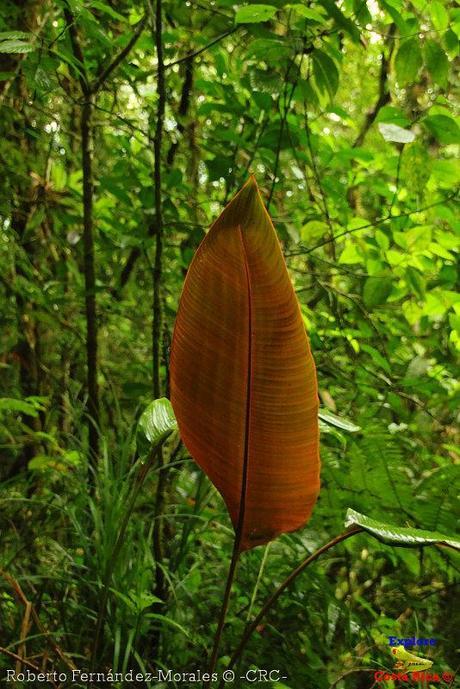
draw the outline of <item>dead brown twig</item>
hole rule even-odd
[[[74,663],[67,656],[52,637],[50,633],[43,625],[32,603],[28,600],[19,583],[16,579],[6,572],[0,569],[0,576],[4,578],[10,585],[16,594],[20,602],[24,605],[26,609],[21,628],[21,640],[20,653],[14,656],[18,662],[27,665],[28,663],[21,655],[21,651],[25,652],[25,639],[27,635],[27,631],[30,625],[30,616],[37,627],[46,639],[51,647],[58,657],[69,669],[73,670],[77,669]]]

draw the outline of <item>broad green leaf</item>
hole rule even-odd
[[[450,191],[454,187],[460,183],[460,166],[458,165],[458,161],[445,159],[438,159],[433,162],[432,169],[431,179],[436,181],[440,186]]]
[[[425,47],[425,60],[427,68],[434,82],[438,84],[442,87],[446,87],[449,67],[449,62],[446,53],[436,41],[432,40],[427,40]]]
[[[395,59],[396,76],[399,84],[404,85],[415,80],[420,69],[423,63],[421,50],[418,38],[415,37],[407,40],[400,46]]]
[[[303,18],[318,22],[324,22],[325,17],[316,10],[312,9],[301,4],[296,3],[286,5],[286,9],[291,9],[303,17]]]
[[[327,435],[336,437],[339,441],[344,442],[344,436],[338,429],[319,419],[319,423],[320,437]]]
[[[408,284],[415,292],[417,296],[423,299],[425,295],[425,284],[419,272],[414,267],[408,266],[405,273],[405,277]]]
[[[300,231],[300,237],[303,242],[307,242],[313,240],[317,240],[324,235],[329,232],[329,228],[327,224],[323,221],[311,220],[302,227]]]
[[[387,277],[370,277],[365,280],[363,291],[363,301],[368,308],[373,308],[381,305],[385,303],[391,293],[393,283],[391,279]]]
[[[460,143],[460,128],[455,120],[447,115],[440,114],[436,114],[426,117],[423,121],[424,125],[433,133],[440,143],[445,145],[452,144],[456,144]]]
[[[448,545],[460,551],[460,540],[450,536],[447,536],[436,531],[430,531],[407,527],[399,527],[373,519],[352,509],[348,509],[346,514],[345,527],[359,526],[382,542],[389,545],[408,547],[417,547],[429,545],[440,544]]]
[[[340,429],[351,433],[355,433],[361,430],[361,427],[342,417],[340,417],[330,412],[323,409],[320,409],[318,413],[319,418],[327,424],[336,427]]]
[[[0,42],[0,53],[13,54],[17,53],[20,54],[29,53],[35,50],[35,46],[32,44],[21,40],[15,39],[10,40],[5,40]]]
[[[361,343],[361,350],[368,353],[372,359],[373,363],[387,373],[391,375],[391,367],[389,363],[376,348],[369,345],[365,343]]]
[[[445,7],[442,3],[437,0],[433,0],[435,1],[430,2],[428,6],[432,22],[435,28],[439,31],[444,31],[448,26],[449,20],[449,16],[447,11]]]
[[[390,240],[388,236],[381,230],[377,229],[375,233],[375,239],[380,248],[381,248],[385,251],[389,250],[390,244]]]
[[[412,143],[415,139],[415,134],[411,131],[394,124],[384,123],[379,123],[378,128],[383,137],[385,141],[401,143]]]
[[[0,41],[21,39],[19,40],[26,40],[30,41],[33,37],[33,34],[21,31],[17,31],[13,30],[14,31],[10,31],[0,32]]]
[[[328,94],[330,99],[332,100],[337,90],[339,82],[339,73],[335,63],[329,55],[323,51],[319,50],[315,50],[313,54],[313,70],[316,84],[320,91]]]
[[[39,412],[42,408],[41,404],[35,401],[31,401],[11,398],[0,398],[0,412],[18,412],[28,416],[37,417]]]
[[[150,403],[139,419],[138,426],[139,430],[148,442],[151,447],[155,447],[167,439],[167,437],[177,430],[177,423],[170,401],[165,398],[159,398]]]
[[[277,11],[277,7],[270,5],[263,5],[252,4],[250,5],[246,5],[238,9],[235,16],[235,21],[237,24],[244,23],[258,23],[267,21],[273,18]]]
[[[363,257],[358,251],[356,244],[349,240],[346,245],[339,258],[339,264],[345,263],[348,264],[355,264],[363,262]]]
[[[247,56],[259,60],[274,61],[290,53],[290,45],[285,41],[277,39],[272,39],[260,38],[254,40],[249,46],[247,52]],[[270,72],[270,76],[272,79],[272,75]]]
[[[379,112],[377,116],[376,121],[378,123],[380,122],[388,124],[394,124],[404,128],[409,126],[410,122],[404,113],[399,109],[392,106],[384,106]]]

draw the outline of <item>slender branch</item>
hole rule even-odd
[[[162,143],[166,98],[162,32],[162,0],[156,0],[154,16],[154,38],[156,47],[158,68],[157,79],[157,85],[158,101],[156,117],[156,125],[154,139],[154,180],[155,228],[155,254],[153,270],[153,312],[152,335],[153,370],[153,393],[155,399],[161,396],[160,367],[160,345],[162,318],[161,295],[163,232],[162,198],[161,189],[162,182],[161,167],[161,159]],[[152,2],[150,4],[153,15]]]
[[[311,140],[311,132],[308,117],[307,105],[305,101],[304,106],[304,115],[305,129],[308,147],[310,155],[312,168],[316,183],[320,192],[324,213],[329,230],[331,249],[331,258],[334,263],[336,262],[336,253],[333,227],[326,195],[321,180],[316,160],[315,152],[314,152]]]
[[[360,227],[349,229],[334,235],[334,237],[326,239],[309,248],[304,247],[300,245],[300,251],[289,252],[288,256],[293,256],[301,254],[308,254],[334,240],[334,241],[344,236],[373,227],[375,227],[387,221],[410,216],[416,214],[445,203],[454,199],[458,196],[459,192],[455,191],[443,199],[414,210],[401,213],[396,215],[390,214],[375,221],[366,224]]]
[[[33,621],[39,630],[58,657],[69,669],[73,670],[77,669],[72,660],[68,658],[64,652],[59,646],[45,627],[41,621],[37,612],[33,604],[28,600],[19,583],[16,579],[6,572],[0,569],[0,574],[11,586],[21,602],[25,607],[29,607]],[[27,662],[23,659],[21,659],[23,663]]]
[[[83,235],[84,257],[85,306],[87,333],[86,343],[87,363],[88,412],[90,417],[88,421],[90,460],[95,468],[99,451],[99,399],[98,376],[98,336],[95,267],[93,225],[93,183],[92,160],[92,98],[88,93],[81,111],[82,162],[83,182]]]
[[[288,79],[291,66],[295,63],[295,58],[290,62],[285,76],[284,99],[284,104],[283,113],[281,120],[275,157],[275,161],[273,173],[273,178],[268,199],[266,204],[267,210],[269,210],[277,180],[277,176],[279,164],[281,149],[283,135],[292,100],[298,81],[300,75],[303,58],[306,53],[304,49],[302,53],[297,70],[297,73],[293,81],[290,93],[288,98],[288,87],[289,83]],[[278,99],[278,108],[280,107],[281,97],[281,93]]]
[[[102,70],[101,74],[96,78],[95,82],[90,86],[93,93],[97,92],[105,82],[111,74],[121,63],[128,55],[140,37],[146,23],[147,17],[146,13],[143,18],[136,24],[135,29],[130,39],[126,45],[118,54],[106,68]]]
[[[95,469],[99,452],[99,400],[98,377],[98,336],[94,250],[93,223],[93,183],[92,160],[92,113],[93,97],[85,66],[83,53],[73,15],[67,6],[64,11],[66,21],[69,27],[69,33],[74,57],[81,63],[82,69],[79,79],[84,101],[81,107],[80,129],[81,135],[81,154],[83,182],[83,241],[84,263],[85,299],[87,383],[88,401],[87,405],[88,417],[88,439],[90,458],[90,463]]]
[[[395,187],[392,199],[390,205],[389,212],[391,213],[397,198],[399,189],[401,168],[402,158],[405,146],[403,142],[402,144],[397,144],[399,151],[397,165],[395,184]]]
[[[177,129],[180,134],[183,134],[185,127],[181,119],[185,118],[188,112],[190,104],[190,95],[193,84],[193,58],[190,58],[185,65],[185,72],[177,118],[178,120]],[[117,299],[121,297],[121,292],[127,283],[142,252],[140,248],[137,246],[132,248],[121,271],[118,285],[113,288],[112,294]],[[170,145],[166,158],[167,164],[169,168],[173,163],[180,143],[176,141]],[[149,230],[149,237],[155,233],[155,224],[151,223]]]
[[[396,26],[393,22],[390,27],[386,42],[390,43],[388,58],[382,50],[379,80],[379,90],[377,100],[373,108],[366,116],[360,132],[352,145],[353,148],[361,146],[364,140],[366,135],[381,109],[392,99],[387,87],[389,67],[394,47],[393,37],[395,33]]]
[[[227,669],[231,669],[240,657],[250,638],[266,614],[273,606],[281,595],[306,568],[323,554],[336,545],[359,533],[363,532],[362,527],[355,527],[339,535],[313,553],[288,575],[288,576],[267,600],[259,612],[250,624],[246,628],[241,639],[228,664]],[[223,679],[219,684],[219,689],[223,686]]]
[[[25,665],[31,669],[38,673],[40,672],[40,668],[36,665],[29,661],[23,658],[17,654],[4,647],[0,647],[0,653],[5,655],[18,662],[20,661],[23,665]],[[51,679],[50,681],[54,688],[59,686]]]
[[[91,90],[85,65],[83,53],[80,42],[75,22],[75,19],[68,3],[67,4],[68,6],[64,8],[64,15],[69,33],[73,54],[79,64],[78,73],[79,71],[79,80],[82,93],[87,96]]]
[[[198,56],[228,36],[236,32],[240,27],[240,25],[238,25],[218,36],[209,43],[203,47],[185,55],[182,57],[168,63],[163,66],[163,70],[167,70],[174,66]],[[158,65],[158,71],[160,69]]]

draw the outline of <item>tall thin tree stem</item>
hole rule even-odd
[[[98,371],[98,341],[97,312],[95,288],[94,241],[93,232],[93,183],[92,160],[92,97],[88,89],[86,90],[81,111],[82,172],[83,176],[83,237],[84,259],[85,303],[86,329],[87,377],[89,426],[88,424],[90,460],[92,465],[96,464],[99,451],[99,395],[97,375]]]
[[[98,365],[98,331],[95,280],[94,236],[93,221],[93,194],[94,196],[92,161],[92,113],[97,94],[107,79],[126,57],[141,35],[146,17],[139,22],[129,42],[113,59],[105,69],[100,71],[100,76],[91,84],[85,65],[84,56],[74,17],[68,2],[64,9],[64,14],[69,33],[73,53],[79,64],[79,82],[83,99],[80,122],[83,189],[83,229],[85,300],[87,379],[88,439],[90,463],[94,469],[97,465],[99,450],[99,410]]]
[[[154,398],[160,398],[162,389],[160,371],[161,358],[162,308],[161,289],[162,283],[163,216],[162,207],[162,176],[161,172],[163,131],[166,99],[165,76],[162,29],[162,0],[149,1],[149,5],[152,23],[153,38],[156,48],[158,70],[157,75],[157,92],[158,96],[154,137],[153,141],[154,159],[153,181],[155,216],[155,251],[152,275],[153,296],[152,313],[152,346],[153,394]],[[160,474],[156,488],[155,509],[155,519],[153,529],[153,548],[155,560],[155,595],[162,601],[166,599],[165,578],[162,564],[164,559],[163,538],[163,520],[159,518],[165,502],[166,481],[164,476]],[[159,643],[159,633],[155,632],[151,646],[156,649]],[[162,450],[159,456],[160,467],[165,465]],[[160,611],[162,603],[155,604],[154,609]]]
[[[153,312],[152,335],[153,374],[153,392],[155,399],[161,396],[160,363],[162,315],[161,298],[163,226],[161,187],[162,183],[161,168],[161,155],[166,98],[162,32],[162,0],[156,0],[154,16],[154,36],[156,48],[158,69],[157,76],[157,86],[158,100],[154,141],[154,188],[155,222],[156,227],[155,236],[155,253],[153,271]]]

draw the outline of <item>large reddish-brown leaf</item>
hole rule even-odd
[[[319,443],[317,386],[315,368],[297,301],[274,228],[260,196],[255,180],[252,176],[214,223],[198,249],[187,273],[176,321],[171,351],[171,399],[183,441],[193,457],[223,496],[240,539],[241,550],[265,543],[281,533],[298,529],[309,520],[319,489]]]

